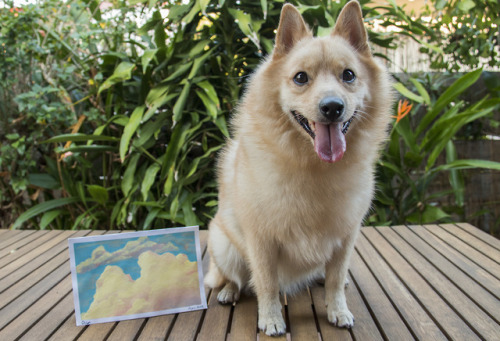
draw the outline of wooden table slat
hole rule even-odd
[[[497,249],[492,246],[488,245],[478,238],[463,230],[457,229],[455,225],[449,224],[442,224],[439,226],[449,233],[461,239],[465,243],[472,247],[476,250],[497,263],[500,263],[500,254]]]
[[[161,315],[163,316],[158,316],[147,319],[147,320],[137,340],[140,341],[161,341],[165,340],[169,330],[174,322],[175,318],[175,315]]]
[[[500,323],[500,301],[485,289],[450,262],[408,229],[395,229],[395,232],[399,234],[407,243],[415,248],[419,253],[423,257],[429,262],[433,264],[435,268],[439,269],[443,274],[473,301],[492,317],[495,319],[496,323]],[[412,255],[407,256],[412,258]]]
[[[287,303],[290,334],[292,339],[303,340],[318,340],[319,336],[313,309],[313,303],[308,289],[294,295]]]
[[[490,235],[470,224],[466,223],[456,223],[458,224],[454,224],[482,241],[486,244],[495,248],[500,251],[500,240]]]
[[[497,298],[500,299],[500,287],[499,280],[469,259],[464,255],[456,250],[440,239],[431,234],[424,226],[413,226],[409,228],[423,240],[431,246],[442,256],[459,268],[462,271]]]
[[[376,229],[368,228],[363,230],[363,234],[375,247],[389,265],[404,282],[408,288],[426,310],[439,325],[443,332],[453,339],[479,340],[479,338],[469,327],[440,296],[428,283],[425,278],[415,271],[407,261],[379,234]]]
[[[209,309],[155,317],[78,327],[75,323],[67,238],[93,234],[116,233],[120,231],[20,231],[0,230],[0,340],[52,340],[56,341],[77,340],[181,340],[226,340],[230,341],[303,340],[438,340],[443,339],[472,340],[477,339],[500,340],[500,241],[467,223],[452,224],[416,226],[372,227],[363,228],[352,258],[349,272],[350,284],[346,289],[347,302],[355,317],[355,325],[351,330],[335,328],[327,320],[323,286],[315,286],[292,297],[281,297],[287,325],[287,334],[278,338],[272,338],[257,330],[257,306],[255,297],[243,294],[239,302],[232,306],[221,306],[216,299],[217,290],[205,290],[209,300]],[[202,269],[207,272],[209,257],[206,251],[207,231],[199,231],[203,256]]]
[[[393,340],[411,340],[414,338],[405,323],[382,288],[362,258],[368,255],[366,250],[369,246],[364,236],[360,235],[357,245],[357,252],[353,254],[351,262],[351,272],[363,295],[377,323],[380,327],[380,331],[384,337]]]
[[[43,235],[48,233],[50,231],[41,231],[38,233],[28,233],[32,231],[27,231],[26,235],[21,237],[14,242],[6,246],[0,250],[0,258],[1,260],[0,267],[2,267],[6,264],[10,263],[11,259],[17,257],[19,254],[20,249],[28,245],[27,249],[28,251],[30,243],[36,240],[40,240]],[[10,258],[5,259],[5,262],[2,258],[9,256],[10,254]]]
[[[395,249],[397,249],[407,262],[411,261],[412,266],[418,271],[441,297],[460,314],[462,319],[471,326],[484,338],[492,340],[500,338],[500,330],[495,332],[495,328],[499,325],[494,321],[468,297],[451,281],[438,271],[409,245],[404,242],[396,233],[389,228],[383,236],[390,242]]]
[[[446,243],[461,253],[488,272],[492,274],[495,278],[500,279],[500,265],[487,256],[478,251],[454,235],[437,226],[426,226],[427,230],[438,237],[442,240],[446,241]]]
[[[421,305],[404,284],[393,272],[387,263],[377,256],[376,250],[362,237],[358,244],[360,252],[363,256],[363,258],[369,267],[379,283],[399,312],[412,332],[418,339],[441,340],[445,340],[446,337]]]
[[[28,238],[29,235],[34,234],[35,237],[40,232],[33,230],[16,230],[12,231],[9,231],[4,235],[1,236],[2,238],[0,242],[0,250],[8,249],[9,253],[12,249],[10,246],[18,241],[23,239]],[[6,231],[8,230],[3,230]]]

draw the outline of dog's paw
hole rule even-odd
[[[278,315],[276,316],[272,316],[264,318],[259,318],[258,326],[260,330],[261,330],[270,336],[279,336],[285,334],[286,330],[286,325],[282,316]]]
[[[351,328],[354,324],[354,317],[350,311],[346,309],[347,310],[333,311],[329,311],[328,314],[328,318],[329,322],[338,327],[345,328]]]
[[[239,300],[240,296],[240,292],[236,284],[229,282],[224,287],[218,294],[217,297],[218,302],[222,304],[231,304]]]

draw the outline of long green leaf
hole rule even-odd
[[[413,78],[410,78],[410,80],[414,85],[419,93],[425,104],[430,105],[431,105],[431,101],[430,97],[428,93],[422,84],[417,80]]]
[[[455,169],[451,169],[449,172],[449,181],[454,193],[455,199],[456,204],[460,207],[464,206],[465,184],[464,179],[461,172]],[[457,160],[457,154],[455,146],[451,140],[447,143],[446,148],[446,161],[448,164],[453,162]]]
[[[468,73],[463,76],[456,81],[449,87],[446,90],[438,99],[431,109],[422,119],[416,130],[416,136],[420,135],[430,124],[447,105],[458,97],[463,92],[477,81],[482,73],[482,69],[478,69],[478,70]]]
[[[74,142],[101,141],[117,141],[120,139],[115,137],[110,136],[98,135],[92,135],[82,134],[76,133],[78,134],[64,134],[56,136],[41,142],[42,143],[57,143],[70,141]]]
[[[401,94],[405,97],[419,103],[425,102],[423,97],[416,94],[407,89],[403,84],[398,82],[398,83],[393,84],[393,87]]]
[[[139,126],[146,106],[140,106],[135,109],[131,115],[130,119],[124,129],[120,142],[120,158],[123,162],[125,158],[126,153],[127,153],[130,142],[130,140],[135,132]]]
[[[133,186],[135,178],[135,173],[139,159],[141,155],[138,153],[134,153],[130,158],[129,162],[126,169],[125,170],[121,184],[121,188],[124,195],[126,197],[128,196]]]
[[[132,71],[135,66],[135,64],[128,62],[123,61],[116,68],[112,76],[105,80],[105,82],[99,87],[98,94],[114,85],[115,84],[130,79]]]
[[[63,150],[63,152],[72,152],[76,153],[85,152],[97,152],[99,153],[111,151],[116,151],[117,147],[113,146],[101,145],[87,145],[83,146],[78,146],[70,147],[66,149]]]
[[[496,170],[500,171],[500,162],[490,161],[491,160],[468,159],[464,159],[462,160],[456,160],[452,162],[437,167],[431,170],[432,172],[436,172],[450,170],[468,169],[475,168],[487,169]]]
[[[147,201],[149,191],[154,182],[155,182],[156,176],[161,167],[158,163],[152,163],[147,169],[144,176],[141,186],[141,193],[144,201]]]
[[[61,216],[67,212],[63,210],[50,210],[52,211],[45,212],[42,216],[42,217],[40,221],[40,229],[42,230],[46,229],[49,224],[55,219],[59,216]]]
[[[16,220],[10,229],[16,229],[20,227],[24,223],[28,220],[41,214],[55,209],[65,205],[67,205],[82,201],[77,197],[71,197],[65,198],[56,199],[40,203],[30,208],[20,215]]]

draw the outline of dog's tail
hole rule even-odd
[[[211,288],[216,288],[220,287],[227,282],[227,280],[223,274],[222,274],[212,258],[210,260],[208,273],[206,275],[204,279],[204,284]]]

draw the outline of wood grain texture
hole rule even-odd
[[[315,286],[292,297],[282,297],[283,313],[287,321],[287,334],[279,338],[272,338],[257,330],[257,299],[244,294],[236,305],[221,306],[216,299],[217,290],[212,291],[205,287],[209,302],[209,309],[149,318],[77,327],[74,315],[67,238],[80,236],[107,233],[103,231],[19,231],[0,230],[0,340],[119,340],[211,340],[247,341],[254,340],[410,340],[419,339],[440,340],[444,339],[473,340],[477,339],[500,340],[500,242],[469,224],[468,223],[416,226],[370,227],[363,228],[354,251],[349,272],[350,285],[345,289],[348,306],[355,316],[355,326],[351,329],[338,329],[328,322],[324,300],[325,290],[323,286]],[[207,233],[200,230],[203,271],[207,271],[209,259],[206,249]]]

